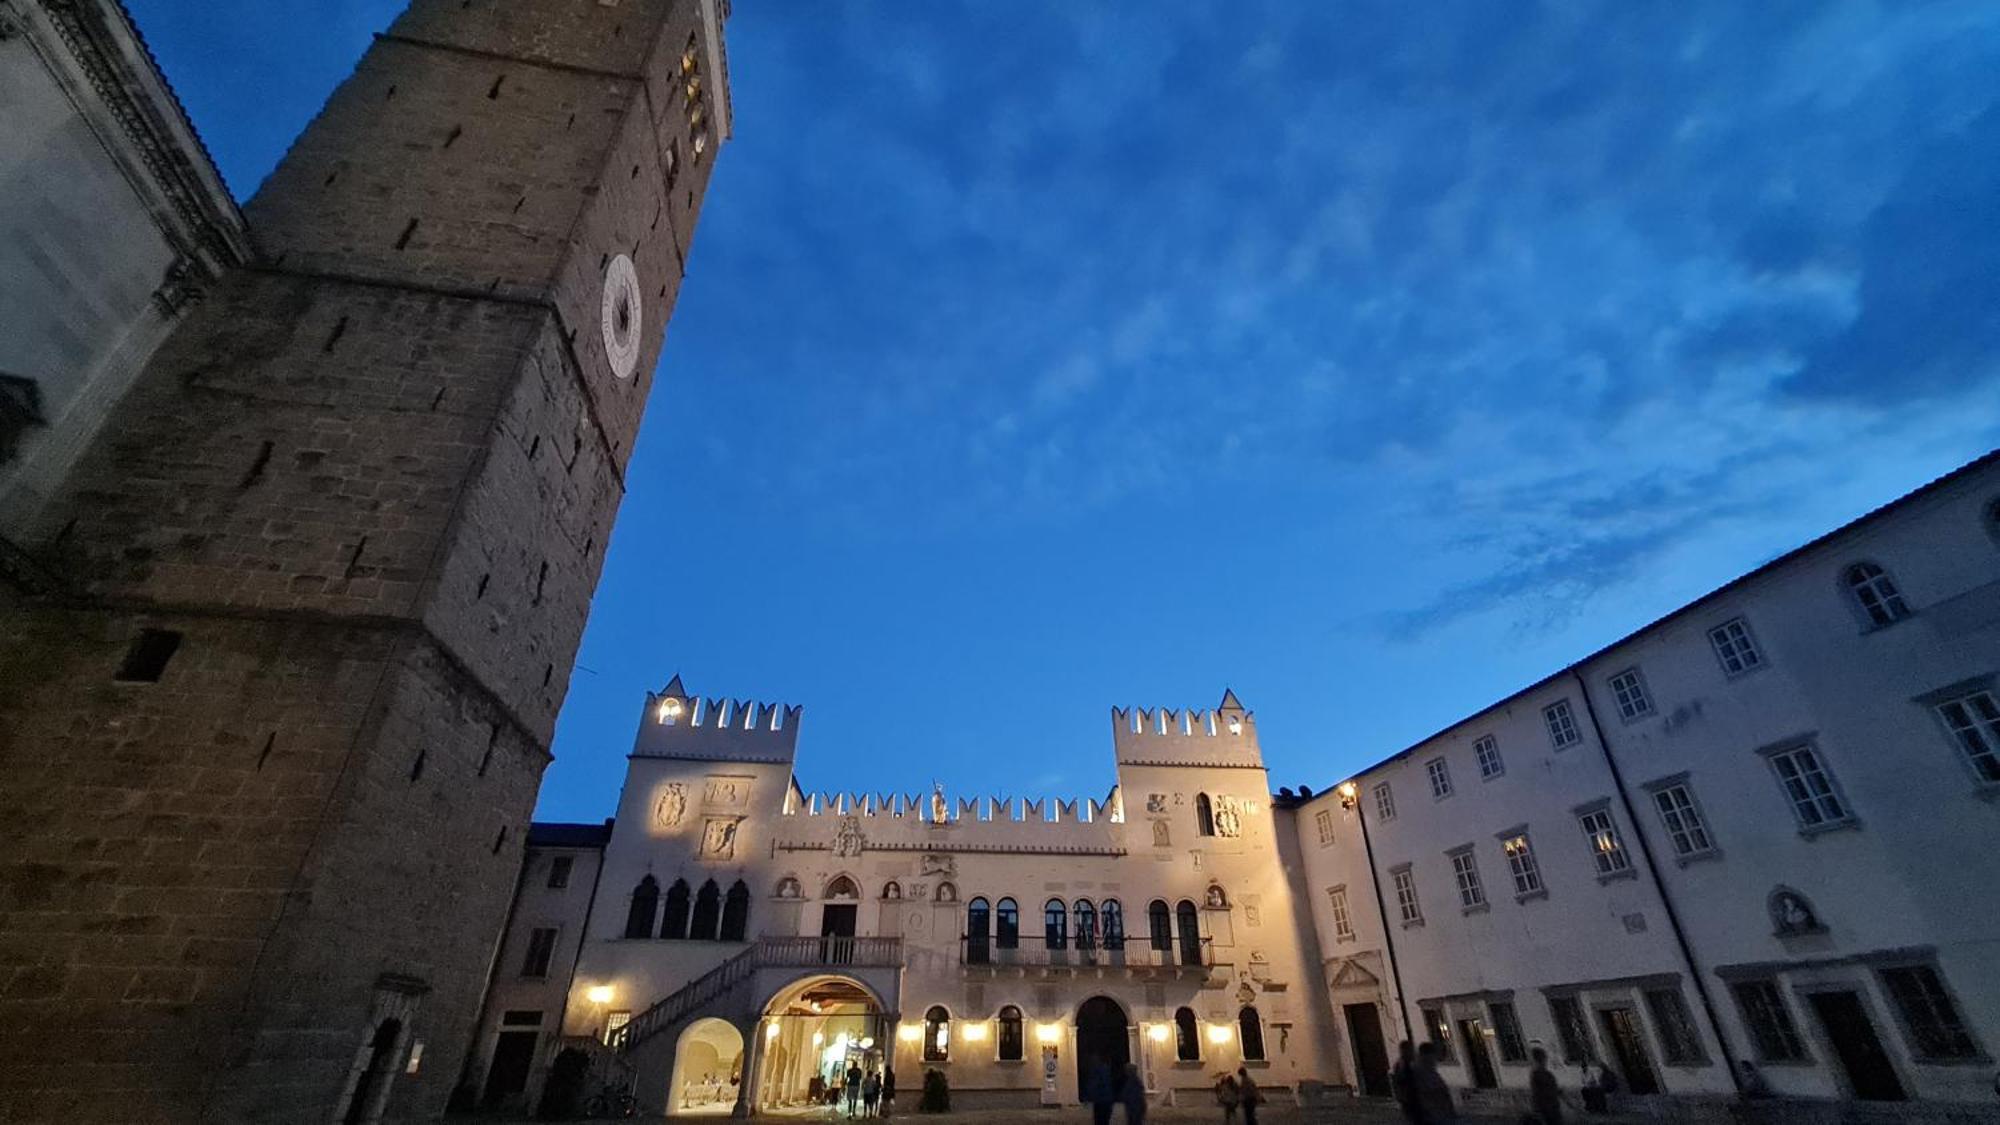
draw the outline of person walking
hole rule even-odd
[[[1542,1125],[1562,1125],[1563,1109],[1559,1086],[1555,1077],[1548,1067],[1548,1059],[1546,1049],[1536,1046],[1530,1052],[1532,1067],[1529,1078],[1529,1093],[1530,1107]]]
[[[875,1117],[881,1090],[881,1080],[879,1074],[871,1071],[863,1081],[862,1090],[862,1101],[864,1109],[864,1116]]]
[[[1084,1087],[1080,1092],[1082,1099],[1091,1105],[1093,1125],[1109,1125],[1115,1107],[1119,1100],[1118,1083],[1109,1065],[1102,1058],[1093,1056],[1086,1069]]]
[[[1240,1067],[1235,1075],[1239,1098],[1243,1116],[1243,1125],[1257,1125],[1256,1109],[1263,1102],[1263,1095],[1245,1067]]]
[[[845,1075],[846,1083],[843,1091],[847,1105],[848,1115],[851,1119],[856,1115],[861,1093],[864,1075],[858,1063],[851,1063]]]
[[[1240,1091],[1234,1075],[1226,1074],[1216,1081],[1215,1096],[1223,1114],[1223,1125],[1235,1125],[1238,1107],[1240,1103]]]
[[[891,1117],[896,1090],[895,1077],[893,1068],[885,1064],[882,1074],[881,1089],[880,1116],[885,1119]]]
[[[1422,1121],[1429,1125],[1445,1125],[1456,1120],[1456,1112],[1448,1085],[1437,1070],[1439,1051],[1434,1043],[1426,1042],[1418,1047],[1414,1078],[1416,1096],[1423,1113]]]
[[[1144,1125],[1148,1111],[1147,1093],[1136,1065],[1127,1063],[1118,1092],[1125,1108],[1126,1125]]]
[[[1416,1080],[1416,1055],[1413,1043],[1404,1039],[1398,1046],[1398,1059],[1391,1071],[1390,1080],[1392,1095],[1402,1111],[1405,1120],[1413,1125],[1428,1125],[1417,1091]]]

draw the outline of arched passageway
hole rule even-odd
[[[674,1115],[729,1114],[736,1105],[741,1080],[744,1044],[741,1032],[728,1021],[712,1017],[696,1020],[679,1035],[674,1056],[674,1071],[669,1089],[668,1112]]]
[[[1131,1060],[1129,1024],[1125,1011],[1114,1001],[1102,995],[1087,1000],[1079,1007],[1076,1017],[1076,1068],[1079,1097],[1091,1088],[1091,1069],[1100,1065],[1105,1068],[1107,1080],[1116,1083]]]
[[[865,1075],[882,1071],[892,1054],[894,1031],[874,994],[855,980],[838,976],[818,976],[799,981],[780,992],[765,1009],[763,1054],[756,1100],[757,1109],[773,1109],[831,1103],[842,1094],[850,1068],[857,1068]]]

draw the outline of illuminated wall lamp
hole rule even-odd
[[[1045,1044],[1054,1044],[1059,1042],[1062,1036],[1061,1025],[1051,1023],[1045,1023],[1037,1025],[1036,1036],[1038,1041]]]
[[[923,1029],[921,1025],[908,1023],[899,1025],[897,1035],[899,1040],[913,1043],[922,1041],[923,1035]]]
[[[1147,1037],[1155,1043],[1164,1043],[1168,1041],[1171,1033],[1167,1025],[1163,1024],[1152,1024],[1147,1029]]]
[[[962,1026],[963,1038],[969,1042],[976,1042],[983,1041],[987,1038],[988,1030],[985,1022],[970,1022]]]
[[[614,989],[609,985],[596,985],[587,989],[585,993],[586,998],[591,1004],[602,1005],[610,1003],[615,995]]]
[[[1232,1037],[1232,1029],[1223,1025],[1211,1025],[1207,1030],[1207,1036],[1210,1042],[1218,1045],[1228,1043]]]

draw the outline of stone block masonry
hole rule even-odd
[[[690,0],[420,0],[372,48],[246,208],[260,260],[223,278],[156,352],[21,543],[64,589],[0,589],[0,978],[0,1120],[212,1121],[419,1120],[437,1116],[457,1082],[554,728],[620,499],[629,457],[719,139],[712,124],[726,109],[711,5]],[[630,378],[614,373],[600,322],[606,267],[624,254],[638,276],[639,362]]]

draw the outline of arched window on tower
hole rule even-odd
[[[1108,899],[1103,901],[1100,909],[1103,948],[1118,953],[1124,949],[1125,936],[1121,902],[1116,899]]]
[[[1182,900],[1175,908],[1176,925],[1179,935],[1180,962],[1187,965],[1199,965],[1203,963],[1203,955],[1198,910],[1190,900]]]
[[[1171,913],[1167,903],[1156,899],[1149,904],[1147,912],[1148,921],[1149,943],[1152,950],[1164,953],[1171,953],[1173,949]]]
[[[971,900],[967,907],[965,960],[970,964],[985,964],[990,962],[990,911],[988,900],[981,896]]]
[[[623,936],[628,939],[645,939],[653,937],[659,893],[656,878],[647,874],[633,891]]]
[[[1017,902],[1010,897],[1003,897],[997,902],[995,919],[996,923],[995,947],[1002,950],[1012,950],[1019,947],[1019,912]]]
[[[1263,1061],[1266,1057],[1261,1018],[1255,1007],[1246,1005],[1240,1009],[1238,1017],[1241,1057],[1247,1061]]]
[[[686,880],[677,878],[668,889],[660,932],[661,938],[678,940],[687,938],[691,893]]]
[[[720,925],[720,939],[724,941],[746,941],[750,894],[747,886],[740,878],[732,886],[725,896]]]
[[[1067,948],[1068,942],[1066,909],[1062,900],[1051,898],[1045,905],[1045,945],[1050,950],[1062,950]]]
[[[859,887],[852,878],[843,875],[837,877],[827,884],[823,896],[827,899],[859,899]]]
[[[713,940],[717,938],[720,909],[720,891],[714,880],[710,879],[705,881],[697,893],[691,918],[689,937],[693,940]]]
[[[1024,1057],[1024,1022],[1021,1010],[1012,1004],[1000,1008],[997,1017],[998,1030],[997,1037],[997,1058],[1001,1061],[1021,1061]]]
[[[1075,943],[1078,950],[1091,951],[1097,947],[1097,912],[1091,901],[1087,899],[1078,899],[1073,906]]]
[[[1210,837],[1216,835],[1212,801],[1206,793],[1199,793],[1196,799],[1195,806],[1198,836]]]
[[[1911,616],[1910,611],[1893,579],[1882,567],[1871,562],[1861,562],[1850,566],[1844,573],[1844,580],[1858,608],[1872,628],[1886,626]]]
[[[932,1006],[927,1011],[924,1023],[923,1057],[926,1062],[948,1062],[950,1047],[950,1019],[947,1010],[941,1006]]]
[[[1200,1060],[1199,1025],[1191,1008],[1181,1007],[1175,1013],[1174,1017],[1177,1060],[1183,1062],[1195,1062]]]

